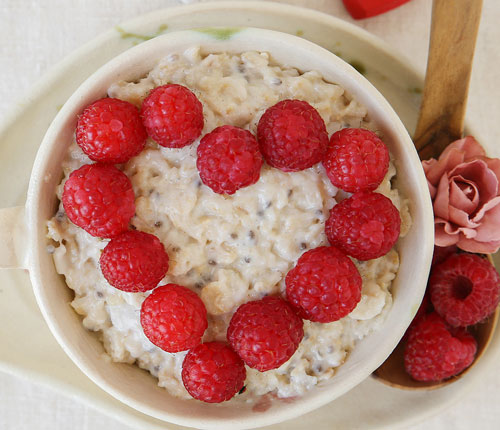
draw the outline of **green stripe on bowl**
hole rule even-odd
[[[235,34],[239,32],[244,29],[241,27],[208,27],[204,28],[193,29],[195,31],[209,35],[218,40],[229,40]]]

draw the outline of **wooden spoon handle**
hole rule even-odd
[[[482,0],[434,0],[432,12],[432,18],[429,53],[422,103],[419,117],[413,140],[422,160],[439,156],[446,146],[453,141],[462,137],[468,90],[475,44],[479,25],[482,6]]]

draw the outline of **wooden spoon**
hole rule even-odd
[[[462,137],[467,98],[474,51],[479,25],[482,6],[482,0],[434,0],[432,14],[429,54],[422,102],[417,125],[413,140],[421,159],[437,158],[448,144]],[[378,380],[394,387],[409,389],[435,389],[448,384],[461,377],[467,370],[449,380],[438,382],[419,382],[412,379],[405,371],[403,359],[405,343],[403,340],[384,363],[373,374]],[[478,343],[478,349],[475,362],[479,359],[491,340],[498,320],[499,309],[487,321],[470,328]]]

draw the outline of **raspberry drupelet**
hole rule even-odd
[[[113,165],[96,163],[83,166],[72,172],[65,183],[62,195],[62,203],[68,217],[74,224],[82,228],[93,236],[104,238],[111,238],[127,230],[130,220],[135,212],[135,198],[131,182],[127,176]]]
[[[195,95],[187,88],[183,86],[175,84],[168,84],[154,88],[143,102],[141,109],[141,116],[145,127],[149,136],[160,145],[169,148],[181,148],[194,142],[201,134],[204,124],[203,109],[202,105]]]
[[[227,332],[227,338],[233,348],[248,366],[262,372],[277,368],[287,361],[296,350],[304,334],[302,320],[287,302],[277,296],[269,296],[262,299],[248,302],[240,306],[232,317]]]
[[[352,193],[365,190],[371,191],[376,189],[386,175],[389,165],[389,153],[387,147],[379,137],[371,131],[364,129],[345,128],[331,135],[327,153],[322,162],[326,173],[333,185],[345,191]]]
[[[262,154],[269,165],[286,172],[299,171],[311,167],[321,161],[326,152],[328,143],[328,136],[325,124],[318,112],[307,102],[299,100],[283,100],[266,110],[259,121],[257,129],[257,137]]]
[[[239,189],[258,182],[263,161],[256,138],[248,131],[234,126],[225,125],[217,128],[203,137],[197,149],[197,166],[202,182],[215,192],[221,194],[233,194]]]
[[[363,190],[340,202],[331,209],[329,217],[325,225],[325,231],[330,244],[337,247],[345,253],[359,260],[364,261],[377,258],[387,254],[399,237],[401,221],[399,212],[390,199],[381,194]]]
[[[107,163],[124,163],[141,152],[146,143],[147,134],[140,117],[139,110],[133,105],[125,101],[113,98],[103,98],[86,107],[78,119],[76,130],[76,142],[91,160]]]
[[[141,309],[140,320],[144,333],[149,340],[164,351],[172,353],[187,350],[199,344],[208,325],[206,308],[198,295],[187,288],[176,284],[168,284],[157,288],[144,300]]]
[[[300,257],[295,267],[289,271],[286,277],[286,290],[287,298],[301,317],[315,322],[326,323],[336,321],[349,314],[356,306],[361,298],[362,279],[355,265],[346,255],[336,248],[326,246],[309,250]]]
[[[243,388],[244,383],[246,376],[246,371],[245,366],[242,360],[233,350],[230,346],[222,342],[208,342],[196,346],[188,352],[183,362],[182,369],[182,380],[186,389],[193,398],[210,403],[219,403],[230,399]]]
[[[162,243],[156,236],[141,231],[129,230],[112,239],[103,250],[99,262],[102,273],[108,282],[117,289],[128,292],[143,292],[155,288],[168,271],[169,258]]]
[[[414,379],[418,381],[440,381],[458,374],[472,364],[477,350],[477,343],[473,337],[462,328],[452,329],[437,313],[433,312],[420,318],[410,330],[408,335],[408,339],[404,354],[404,363],[407,373]]]
[[[496,270],[488,260],[477,255],[464,253],[453,255],[440,264],[433,268],[429,282],[431,300],[436,312],[442,316],[451,326],[462,327],[475,324],[487,318],[496,308],[500,300],[500,278]]]

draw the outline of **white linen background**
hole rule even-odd
[[[183,3],[192,3],[196,1],[182,0],[0,0],[0,121],[40,77],[56,63],[80,46],[111,27],[123,21],[154,10]],[[128,427],[50,388],[0,372],[0,430],[62,430],[70,427],[74,430],[133,430]],[[500,156],[500,144],[497,140],[500,136],[500,52],[498,48],[500,40],[500,3],[496,0],[485,0],[473,71],[467,117],[480,134],[491,156]],[[431,0],[414,0],[386,14],[356,22],[348,15],[340,0],[280,0],[280,2],[304,6],[326,12],[351,22],[369,31],[387,42],[410,63],[423,72],[426,64],[431,8]],[[457,403],[437,416],[410,428],[416,430],[452,429],[456,430],[481,429],[496,429],[500,427],[500,373],[493,369],[490,377]]]

